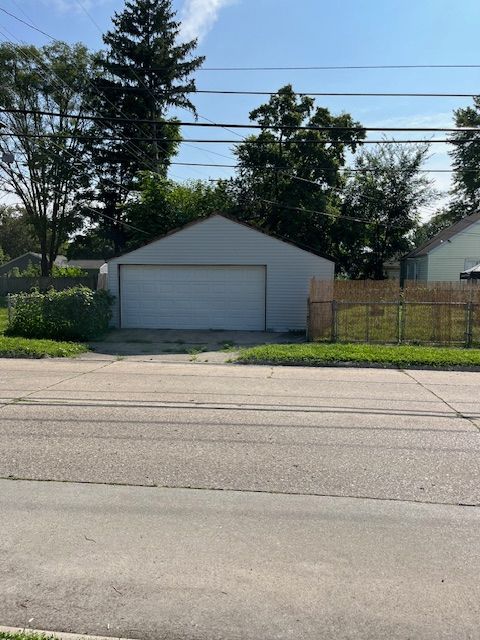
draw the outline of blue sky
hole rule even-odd
[[[207,57],[205,66],[283,66],[389,64],[480,64],[478,37],[480,5],[477,0],[463,0],[459,3],[446,0],[345,0],[341,2],[315,0],[174,0],[174,6],[183,20],[185,35],[200,37],[198,51]],[[291,82],[297,91],[391,91],[480,93],[480,69],[409,70],[222,72],[198,71],[197,88],[272,91]],[[39,27],[59,38],[70,42],[83,41],[93,48],[101,47],[101,38],[98,29],[81,9],[82,3],[102,31],[108,28],[113,11],[122,9],[123,0],[1,0],[0,6],[24,18],[25,14]],[[431,98],[319,98],[318,103],[336,112],[347,111],[366,126],[447,126],[452,124],[452,109],[469,103],[469,99]],[[197,95],[195,101],[199,114],[216,121],[247,123],[249,111],[264,100],[259,97]],[[178,160],[190,162],[228,162],[232,155],[228,146],[202,145],[226,158],[184,145]],[[0,28],[13,42],[17,39],[40,44],[48,40],[14,20],[0,15]],[[171,171],[178,178],[210,178],[228,176],[230,172],[222,169],[175,167]],[[433,168],[449,168],[446,145],[432,145],[429,166]],[[198,137],[233,137],[224,131],[190,129],[183,134]],[[437,185],[444,190],[449,187],[449,175],[436,176]]]

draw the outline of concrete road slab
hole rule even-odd
[[[458,385],[463,386],[480,386],[480,372],[445,371],[425,370],[409,370],[408,375],[412,378],[420,382],[430,385],[445,384],[443,385],[454,386]]]
[[[197,375],[193,381],[189,370],[186,376],[175,376],[164,370],[149,372],[145,375],[124,374],[118,369],[115,373],[102,371],[90,373],[70,381],[60,382],[55,388],[60,391],[95,391],[107,394],[111,391],[128,393],[135,392],[178,392],[179,387],[191,389],[201,393],[217,393],[221,391],[236,393],[255,393],[264,395],[273,394],[283,394],[291,396],[316,395],[332,398],[340,397],[361,398],[377,398],[421,400],[430,400],[434,397],[430,391],[417,384],[365,382],[352,383],[329,380],[324,381],[287,379],[283,380],[272,378],[268,379],[256,378],[253,386],[251,377],[241,377],[229,378]]]
[[[201,407],[165,408],[117,407],[113,408],[22,405],[16,404],[2,408],[0,415],[0,447],[4,454],[0,461],[0,476],[48,480],[210,488],[326,495],[357,496],[452,503],[480,504],[480,433],[469,421],[458,418],[409,418],[312,413],[301,411],[262,411],[239,409],[208,409]],[[395,429],[383,427],[386,420],[394,421]]]
[[[476,387],[472,385],[465,385],[431,384],[423,383],[422,386],[435,394],[447,403],[454,402],[478,402],[479,400],[478,394],[480,389],[480,385]]]
[[[451,401],[449,403],[452,408],[460,414],[466,417],[476,418],[480,418],[480,402],[463,402]]]
[[[199,376],[225,378],[261,378],[265,379],[271,377],[271,368],[262,366],[245,366],[236,365],[228,366],[212,364],[192,363],[188,368],[183,364],[166,364],[160,367],[158,363],[140,362],[129,359],[128,360],[116,361],[108,369],[115,373],[127,374],[143,376],[153,375],[157,375],[161,372],[170,376],[177,376],[197,378]]]
[[[93,369],[92,364],[79,358],[59,358],[27,359],[0,358],[0,376],[10,375],[14,372],[20,372],[34,375],[40,372],[48,372],[54,374],[76,374],[89,371]]]
[[[414,385],[414,381],[399,370],[389,369],[369,369],[324,367],[300,367],[245,365],[233,365],[228,367],[212,364],[193,363],[190,375],[197,378],[199,374],[206,377],[265,378],[324,381],[363,382],[370,381],[384,383],[394,382]],[[155,362],[150,370],[147,363],[137,362],[130,359],[116,361],[110,370],[142,375],[158,372]],[[184,365],[168,364],[162,369],[170,375],[189,376],[188,371]]]
[[[330,413],[362,414],[423,417],[457,417],[457,411],[432,395],[432,400],[402,400],[386,398],[356,397],[332,397],[327,394],[301,395],[288,395],[284,393],[271,393],[260,395],[253,393],[236,393],[230,389],[211,394],[203,393],[192,389],[188,391],[174,393],[158,391],[153,393],[149,392],[121,392],[109,391],[108,393],[95,391],[60,391],[56,388],[31,393],[27,401],[40,407],[52,404],[59,406],[96,406],[100,408],[112,406],[139,406],[145,409],[157,407],[193,406],[211,408],[235,408],[247,410],[276,410]],[[387,428],[395,426],[392,421],[383,422]]]
[[[36,360],[30,360],[0,359],[0,397],[10,399],[24,396],[36,391],[54,386],[60,383],[74,379],[93,371],[103,368],[104,364],[92,364],[71,360],[54,359]]]
[[[4,427],[16,425],[20,429],[28,423],[33,427],[43,428],[52,423],[60,422],[67,431],[77,425],[91,425],[94,430],[96,424],[110,424],[114,430],[115,426],[128,425],[135,430],[138,425],[147,425],[159,430],[165,425],[181,425],[201,431],[204,425],[226,428],[249,427],[263,427],[301,429],[313,429],[319,432],[327,428],[374,431],[427,432],[439,433],[456,431],[476,434],[476,430],[469,420],[463,419],[454,414],[420,413],[416,416],[414,412],[404,414],[397,412],[395,416],[385,411],[371,409],[361,413],[358,409],[343,413],[340,406],[333,406],[330,412],[321,407],[296,407],[267,405],[258,407],[249,404],[225,406],[219,403],[148,403],[122,402],[107,404],[88,403],[84,401],[60,402],[35,400],[14,403],[4,409],[0,415],[0,422]]]
[[[334,638],[338,640],[412,640],[472,640],[477,638],[480,612],[480,560],[480,510],[468,508],[298,496],[280,496],[223,492],[168,490],[1,481],[0,486],[0,544],[2,597],[0,601],[0,618],[4,624],[153,640],[276,640]]]

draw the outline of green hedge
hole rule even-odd
[[[104,290],[95,291],[83,286],[79,286],[62,291],[51,290],[46,293],[41,293],[37,291],[19,294],[12,296],[13,308],[12,317],[7,327],[5,335],[33,338],[41,338],[61,340],[86,340],[96,338],[107,331],[111,315],[111,309],[112,297]]]

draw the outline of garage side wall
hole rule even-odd
[[[109,262],[108,279],[110,292],[115,296],[114,312],[112,325],[118,327],[120,322],[119,305],[119,265],[266,265],[266,325],[268,330],[281,331],[304,329],[306,325],[307,303],[310,278],[314,276],[320,279],[334,279],[334,264],[330,261],[220,216],[214,216]]]

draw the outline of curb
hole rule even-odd
[[[36,634],[51,637],[53,636],[59,640],[136,640],[138,639],[125,638],[118,636],[100,636],[84,634],[70,633],[50,631],[36,629],[23,627],[12,627],[0,625],[0,633],[8,633],[13,634],[22,633],[27,635],[30,634]]]

